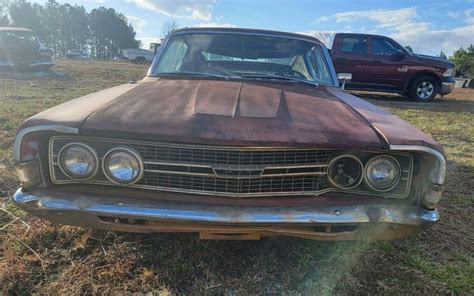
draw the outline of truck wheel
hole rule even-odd
[[[423,76],[414,80],[411,85],[409,91],[409,98],[416,101],[423,102],[428,102],[433,100],[437,94],[439,89],[439,85],[437,81],[433,78],[429,76]]]
[[[145,62],[145,58],[143,57],[137,57],[136,59],[135,57],[135,62],[138,64],[143,64]]]

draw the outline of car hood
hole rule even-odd
[[[425,55],[417,54],[415,54],[415,57],[421,62],[433,64],[442,67],[449,68],[453,68],[455,67],[454,64],[447,60],[437,57]]]
[[[321,86],[317,88],[302,84],[267,82],[251,82],[146,78],[140,83],[123,85],[83,97],[52,108],[31,118],[24,123],[23,127],[35,125],[64,125],[79,128],[81,135],[183,143],[238,146],[304,147],[320,148],[366,150],[380,150],[390,144],[428,143],[428,145],[437,145],[432,139],[410,125],[387,112],[353,96],[341,91],[338,87]],[[380,130],[385,130],[387,135],[380,134]],[[402,131],[398,131],[398,126],[402,126]]]

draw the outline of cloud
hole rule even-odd
[[[410,22],[412,18],[417,16],[417,9],[414,7],[405,8],[396,10],[379,9],[363,11],[354,11],[337,13],[332,17],[336,19],[336,22],[347,22],[363,18],[366,18],[375,21],[379,23],[381,27],[386,27],[397,26],[405,24],[406,22]]]
[[[161,13],[165,15],[178,18],[182,18],[205,21],[210,21],[212,17],[212,14],[215,3],[215,0],[128,0],[128,2],[134,3],[139,7]]]
[[[333,31],[322,31],[308,30],[310,31],[297,32],[295,33],[301,34],[308,35],[316,38],[329,48],[331,48],[335,35],[335,34],[339,32]],[[349,32],[351,31],[346,31]]]
[[[227,23],[209,22],[205,22],[207,23],[201,23],[196,26],[199,27],[216,27],[229,28],[233,28],[237,27],[233,24]]]
[[[141,18],[134,16],[129,16],[127,15],[126,17],[129,22],[130,23],[131,23],[137,34],[141,34],[143,31],[147,23],[147,21]]]
[[[471,23],[469,24],[474,24],[474,9],[469,9],[465,11],[464,10],[464,15],[466,22]]]
[[[438,53],[442,50],[450,54],[456,49],[462,46],[466,47],[473,42],[474,30],[474,9],[470,9],[463,12],[452,13],[446,12],[451,17],[457,16],[462,18],[466,24],[458,27],[447,29],[435,29],[431,23],[422,21],[418,21],[419,17],[418,11],[416,7],[409,7],[395,10],[379,9],[360,11],[353,11],[336,13],[332,16],[323,16],[317,19],[317,23],[332,21],[337,23],[354,22],[360,20],[370,20],[376,23],[370,33],[377,33],[381,34],[385,33],[405,45],[409,45],[417,52],[425,52],[433,54]]]

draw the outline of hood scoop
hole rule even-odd
[[[281,89],[265,87],[249,84],[230,82],[214,81],[198,82],[195,93],[194,113],[202,115],[216,115],[234,117],[273,118],[277,117],[278,112],[283,93]]]

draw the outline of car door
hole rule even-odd
[[[405,52],[398,43],[388,38],[376,36],[372,36],[369,41],[371,44],[370,49],[371,63],[368,69],[368,72],[372,78],[372,82],[383,89],[397,91],[403,88],[407,80],[408,66],[406,62],[406,56]]]
[[[347,83],[347,87],[352,88],[363,88],[364,85],[370,82],[370,78],[367,71],[368,64],[370,63],[370,58],[368,50],[368,37],[364,35],[342,35],[339,39],[336,45],[337,53],[333,60],[334,67],[337,73],[352,73],[351,83]]]

